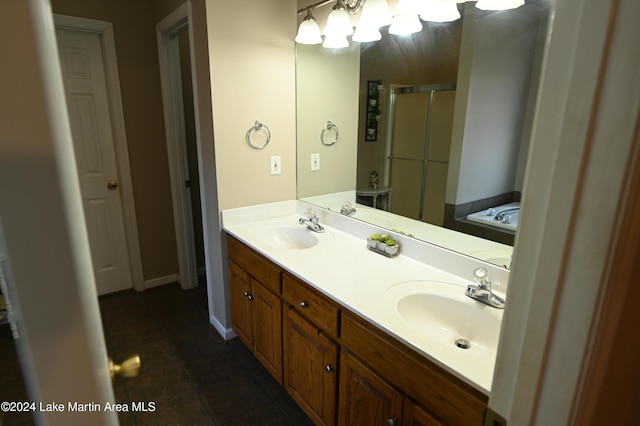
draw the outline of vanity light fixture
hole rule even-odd
[[[328,48],[344,48],[349,46],[349,43],[345,35],[326,35],[323,43],[323,47]]]
[[[360,22],[356,28],[352,40],[358,42],[371,42],[381,40],[382,35],[381,34],[378,26],[364,23]]]
[[[387,2],[387,0],[367,0],[364,4],[360,21],[361,23],[364,19],[366,25],[374,25],[380,27],[388,25],[392,23],[393,17]]]
[[[325,32],[327,38],[337,38],[337,37],[353,35],[353,28],[351,23],[351,19],[342,0],[337,0],[337,1],[328,17]]]
[[[486,10],[505,10],[514,9],[524,5],[525,1],[523,0],[478,0],[475,6],[479,9]]]
[[[389,7],[386,0],[368,0],[364,5],[360,19],[353,36],[353,40],[357,42],[369,42],[376,41],[381,39],[380,27],[391,24],[393,20]]]
[[[420,18],[425,21],[438,22],[451,22],[461,18],[455,2],[448,0],[430,0],[424,7],[420,15]]]
[[[299,28],[295,39],[296,43],[312,45],[322,43],[322,39],[319,27],[312,15],[312,9],[308,9],[307,14],[304,19]]]
[[[425,3],[425,0],[406,0],[399,0],[396,7],[398,14],[411,15],[419,15]],[[427,2],[432,0],[426,0]]]
[[[422,24],[417,14],[416,15],[410,14],[399,14],[395,15],[392,23],[389,28],[389,33],[391,34],[404,36],[418,32],[422,30]]]
[[[297,14],[307,13],[298,30],[295,41],[301,44],[318,44],[323,41],[317,24],[311,13],[313,9],[335,2],[326,24],[323,46],[329,48],[337,48],[348,47],[349,43],[347,36],[353,35],[353,41],[360,42],[368,42],[380,40],[382,36],[379,29],[383,26],[389,25],[389,33],[396,35],[408,35],[422,30],[421,20],[433,22],[450,22],[461,18],[456,3],[464,3],[468,1],[477,1],[476,7],[483,10],[505,10],[517,8],[524,4],[526,0],[398,0],[395,15],[392,15],[386,0],[323,0],[299,10]],[[355,34],[352,26],[350,15],[358,13],[361,8],[362,12]]]

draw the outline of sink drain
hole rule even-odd
[[[470,347],[470,343],[468,340],[460,338],[461,339],[456,340],[455,343],[456,346],[462,349],[467,349]]]

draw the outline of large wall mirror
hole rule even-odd
[[[519,201],[527,161],[528,145],[547,26],[548,0],[528,0],[524,6],[510,11],[481,11],[471,3],[458,5],[462,19],[448,23],[423,23],[423,31],[407,36],[391,35],[382,27],[382,40],[369,43],[352,43],[345,49],[327,49],[319,45],[296,45],[297,84],[297,198],[328,209],[345,212],[355,218],[509,268],[514,237],[517,230]],[[299,9],[314,2],[299,0]],[[348,203],[353,207],[345,211],[341,208]]]

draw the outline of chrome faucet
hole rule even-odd
[[[346,202],[348,203],[343,204],[340,211],[340,214],[348,216],[351,216],[355,214],[356,213],[356,209],[354,208],[350,202]]]
[[[520,208],[518,207],[512,207],[510,208],[506,208],[500,211],[495,215],[494,219],[501,222],[507,223],[511,223],[511,219],[510,214],[512,213],[519,212]],[[509,222],[505,222],[505,219],[509,220],[507,221]]]
[[[324,232],[324,227],[319,224],[319,219],[315,212],[311,209],[309,209],[304,212],[308,219],[302,218],[299,219],[299,223],[306,226],[306,228],[312,231],[320,233]]]
[[[478,301],[498,309],[503,309],[505,306],[505,300],[492,292],[491,283],[491,278],[485,268],[478,268],[474,270],[474,280],[478,285],[469,284],[465,292],[467,296]]]

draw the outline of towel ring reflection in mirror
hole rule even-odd
[[[254,149],[259,150],[265,148],[269,143],[271,138],[271,134],[269,128],[264,124],[256,119],[254,126],[250,127],[246,134],[246,140],[249,146]],[[258,132],[263,129],[266,133],[266,141],[260,146],[254,145],[252,139],[252,135],[254,132]]]
[[[320,138],[322,143],[326,146],[330,146],[334,144],[338,141],[339,136],[339,132],[337,126],[330,121],[329,122],[328,120],[326,125],[323,129],[321,133],[321,137]],[[327,139],[327,133],[331,133],[332,131],[335,135],[334,139],[328,142]]]

